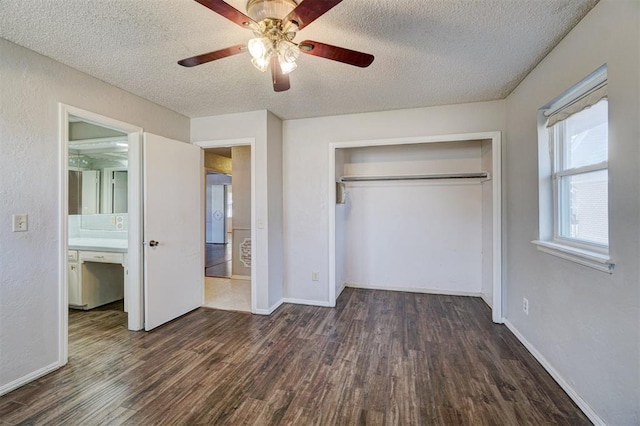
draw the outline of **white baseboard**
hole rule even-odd
[[[346,287],[362,289],[381,290],[416,293],[427,294],[449,295],[456,296],[461,296],[482,297],[481,293],[475,292],[468,292],[452,290],[422,288],[400,287],[390,287],[365,284],[351,283],[345,283]]]
[[[315,306],[326,307],[331,307],[330,303],[327,301],[305,300],[307,299],[285,298],[284,301],[286,303]]]
[[[277,302],[272,306],[268,309],[256,309],[253,313],[252,311],[253,314],[262,315],[270,315],[278,308],[283,304],[284,300],[282,298],[281,300]]]
[[[0,387],[0,396],[10,392],[35,380],[49,373],[54,371],[63,366],[64,365],[57,361],[53,363],[15,380]]]
[[[233,275],[229,278],[231,279],[238,280],[245,280],[249,281],[251,280],[251,276]]]
[[[565,380],[534,346],[518,331],[516,327],[507,320],[503,321],[507,327],[515,336],[536,359],[576,404],[591,421],[595,426],[606,426],[606,424],[595,412],[590,406]]]

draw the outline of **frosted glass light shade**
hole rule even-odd
[[[275,19],[282,19],[292,10],[298,5],[294,0],[250,0],[247,5],[247,10],[248,14],[254,21],[259,22],[264,19],[270,18]]]
[[[267,58],[252,58],[251,62],[256,68],[262,72],[265,72],[269,67],[270,61],[270,57],[265,57]]]
[[[293,43],[288,41],[282,40],[278,44],[277,48],[278,54],[282,61],[290,63],[294,63],[299,56],[299,49],[297,45]]]
[[[288,62],[284,61],[281,57],[279,57],[279,61],[281,69],[283,74],[288,74],[297,68],[297,66],[296,62]]]
[[[249,52],[254,59],[258,59],[263,58],[267,56],[270,49],[270,39],[263,37],[261,38],[254,38],[250,40],[247,45]]]

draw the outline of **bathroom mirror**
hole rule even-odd
[[[82,121],[70,121],[69,126],[68,164],[69,168],[69,215],[82,215],[81,222],[83,228],[91,229],[93,220],[85,220],[91,215],[128,213],[128,144],[127,135],[116,131],[98,126]]]

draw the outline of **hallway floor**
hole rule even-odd
[[[251,312],[251,282],[248,280],[242,280],[227,278],[209,277],[205,277],[205,300],[204,307],[233,311],[247,312]]]

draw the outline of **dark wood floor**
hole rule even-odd
[[[269,317],[205,309],[199,309],[150,333],[126,331],[125,314],[111,306],[87,312],[73,311],[70,316],[70,358],[68,366],[0,398],[0,424],[76,425],[253,424],[331,425],[335,424],[472,425],[511,425],[590,424],[586,417],[505,327],[490,323],[490,311],[480,299],[474,298],[346,289],[339,299],[337,309],[290,305],[284,305]]]

